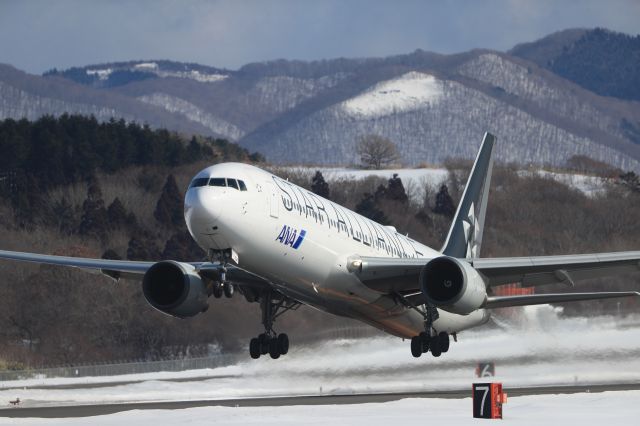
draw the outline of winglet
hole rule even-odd
[[[446,255],[459,258],[479,258],[489,189],[493,163],[493,149],[496,137],[487,132],[484,136],[482,144],[476,158],[470,174],[461,200],[459,204],[446,240],[441,252]]]

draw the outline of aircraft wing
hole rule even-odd
[[[599,278],[627,273],[640,272],[640,251],[630,251],[590,254],[530,257],[498,258],[485,258],[473,259],[472,264],[487,280],[489,286],[494,286],[517,282],[526,287],[562,283],[573,286],[575,281],[594,278]]]
[[[0,250],[0,259],[23,261],[41,264],[57,265],[78,268],[93,273],[100,273],[115,278],[141,279],[146,272],[155,262],[85,258],[51,255]],[[227,272],[226,277],[228,281],[244,285],[257,286],[271,285],[267,281],[260,277],[244,270],[234,265],[227,265]],[[201,275],[215,280],[219,278],[219,264],[207,262],[186,262],[194,267]]]
[[[541,304],[558,303],[591,300],[623,297],[636,296],[640,296],[640,292],[630,292],[600,292],[578,293],[552,294],[518,295],[520,296],[489,296],[483,307],[489,309],[509,307],[535,305]]]
[[[576,281],[593,278],[598,278],[636,272],[640,272],[640,251],[629,251],[591,254],[527,257],[481,258],[469,259],[470,264],[484,276],[487,286],[496,286],[511,283],[520,283],[525,287],[561,283],[573,286]],[[356,256],[350,259],[349,268],[366,286],[383,293],[410,293],[419,291],[419,275],[423,267],[431,259],[362,257]]]

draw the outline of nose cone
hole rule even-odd
[[[224,203],[220,196],[214,188],[206,187],[196,187],[188,190],[185,199],[185,221],[190,232],[194,237],[198,234],[208,234],[212,232],[212,227],[215,223],[222,213]]]

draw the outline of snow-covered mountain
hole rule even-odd
[[[491,131],[500,138],[496,157],[504,162],[562,164],[573,155],[585,155],[627,169],[637,170],[640,166],[640,147],[625,137],[624,121],[640,122],[639,104],[595,95],[532,64],[497,52],[477,51],[467,55],[454,66],[424,68],[404,72],[376,83],[346,98],[300,116],[282,119],[265,129],[261,128],[241,140],[248,148],[262,151],[273,161],[288,163],[304,161],[314,163],[348,163],[356,161],[355,144],[360,135],[375,133],[389,138],[398,144],[405,164],[440,163],[448,157],[472,158],[484,131]]]
[[[424,163],[437,164],[450,157],[470,158],[474,156],[483,133],[489,130],[498,136],[497,159],[508,162],[562,165],[573,155],[585,155],[625,169],[640,171],[640,103],[597,95],[524,58],[494,51],[476,50],[456,55],[441,55],[422,51],[384,58],[327,60],[314,62],[280,61],[250,64],[234,71],[193,64],[151,60],[95,65],[63,71],[54,70],[41,77],[28,75],[7,66],[0,66],[0,118],[35,118],[40,115],[67,112],[92,114],[102,120],[119,117],[183,132],[220,136],[262,153],[273,163],[351,164],[357,161],[354,146],[359,136],[372,133],[388,137],[398,145],[404,163],[409,166]]]

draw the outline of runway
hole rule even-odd
[[[202,407],[220,406],[225,407],[268,407],[310,405],[337,405],[391,402],[409,398],[425,398],[454,399],[467,398],[471,396],[471,389],[456,389],[458,390],[418,392],[333,395],[318,395],[225,399],[182,401],[166,401],[108,404],[99,404],[29,407],[17,407],[0,409],[0,418],[74,418],[105,415],[134,410],[175,410]],[[619,391],[640,390],[640,382],[620,384],[605,384],[570,386],[546,386],[510,388],[505,390],[510,397],[533,395],[590,393],[613,391]]]
[[[640,412],[637,401],[640,397],[640,329],[636,318],[621,320],[610,317],[588,318],[561,318],[557,308],[540,307],[523,311],[529,316],[526,325],[507,332],[493,329],[476,330],[464,334],[446,356],[414,358],[408,353],[408,343],[389,337],[341,340],[294,346],[285,359],[240,360],[231,365],[216,368],[171,372],[146,372],[109,376],[63,378],[39,376],[0,383],[0,423],[24,425],[85,424],[89,415],[95,426],[118,426],[131,423],[157,426],[188,422],[196,426],[213,423],[227,425],[261,424],[296,425],[311,419],[311,424],[348,424],[356,426],[385,426],[399,418],[408,422],[424,422],[426,413],[429,420],[453,425],[468,424],[472,383],[487,381],[502,382],[509,397],[508,414],[519,419],[519,425],[558,424],[560,419],[589,426],[593,424],[635,424]],[[478,362],[495,362],[495,378],[476,378]],[[22,400],[21,407],[10,408],[8,401]],[[617,423],[609,418],[617,415]],[[626,326],[632,319],[634,326]]]

